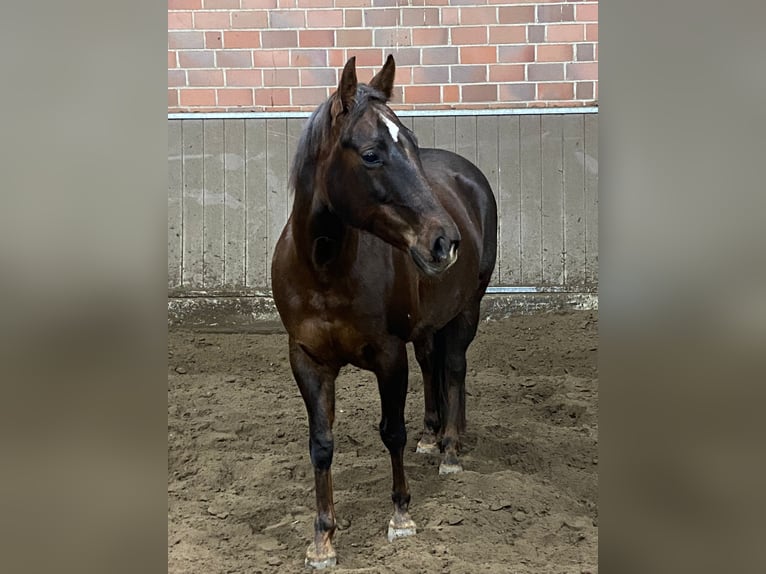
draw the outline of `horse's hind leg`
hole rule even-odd
[[[440,405],[441,419],[443,428],[442,447],[443,455],[439,470],[439,474],[448,474],[461,471],[462,467],[458,458],[460,447],[460,436],[466,427],[465,400],[466,354],[468,347],[474,338],[477,330],[479,319],[480,301],[474,301],[460,314],[444,327],[440,333],[444,338],[445,343],[443,400]]]
[[[390,453],[393,483],[391,496],[394,506],[394,515],[389,523],[388,538],[390,542],[396,538],[414,535],[417,528],[409,513],[410,494],[404,471],[403,456],[407,438],[404,417],[404,413],[408,384],[408,368],[405,344],[397,342],[379,353],[375,370],[381,399],[381,419],[379,427],[381,438]]]
[[[311,461],[314,468],[317,512],[314,523],[314,540],[309,546],[306,552],[306,564],[318,569],[336,565],[336,556],[332,541],[336,527],[331,470],[334,445],[332,429],[335,412],[335,397],[334,388],[338,369],[320,365],[291,338],[289,345],[291,367],[308,412],[310,437],[309,445]]]
[[[439,435],[441,428],[438,406],[438,394],[442,386],[443,373],[444,341],[440,334],[427,333],[413,342],[416,358],[422,371],[424,391],[424,426],[422,435],[417,445],[417,453],[439,454]]]

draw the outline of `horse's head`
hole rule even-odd
[[[337,90],[328,101],[333,143],[324,177],[328,199],[333,209],[347,224],[370,232],[397,248],[407,251],[422,272],[431,277],[443,272],[457,260],[460,235],[457,226],[436,197],[424,173],[415,135],[403,124],[386,104],[392,93],[395,71],[394,59],[390,54],[383,67],[367,85],[357,81],[354,58],[349,59],[344,68]]]

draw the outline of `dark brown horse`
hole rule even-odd
[[[388,539],[415,534],[416,528],[408,512],[410,496],[402,462],[406,439],[404,413],[408,382],[407,342],[412,341],[423,376],[425,400],[424,430],[417,451],[443,453],[440,474],[459,471],[459,437],[465,426],[466,350],[476,334],[480,304],[494,268],[496,253],[496,202],[486,178],[471,162],[449,151],[419,148],[415,137],[386,104],[393,89],[395,66],[391,55],[369,85],[357,82],[354,57],[346,63],[337,91],[313,113],[302,133],[292,167],[291,182],[295,194],[293,210],[277,244],[271,266],[274,300],[289,336],[289,362],[308,411],[310,458],[315,470],[317,512],[314,541],[307,550],[306,562],[317,569],[336,564],[332,540],[336,526],[331,473],[336,376],[347,363],[376,373],[381,401],[380,437],[391,454],[394,514],[389,524]]]

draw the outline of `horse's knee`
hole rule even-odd
[[[332,463],[334,447],[334,441],[332,433],[318,433],[310,437],[310,456],[312,464],[316,469],[323,470],[329,469]]]
[[[407,438],[406,429],[403,421],[399,424],[391,424],[391,422],[384,419],[380,423],[379,427],[381,439],[386,447],[391,451],[403,449],[406,444]]]

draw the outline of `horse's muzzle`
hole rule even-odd
[[[438,275],[444,272],[456,262],[458,257],[459,240],[452,241],[443,236],[439,236],[434,243],[428,256],[424,256],[421,250],[414,246],[410,248],[410,253],[416,265],[425,275],[433,277]]]

